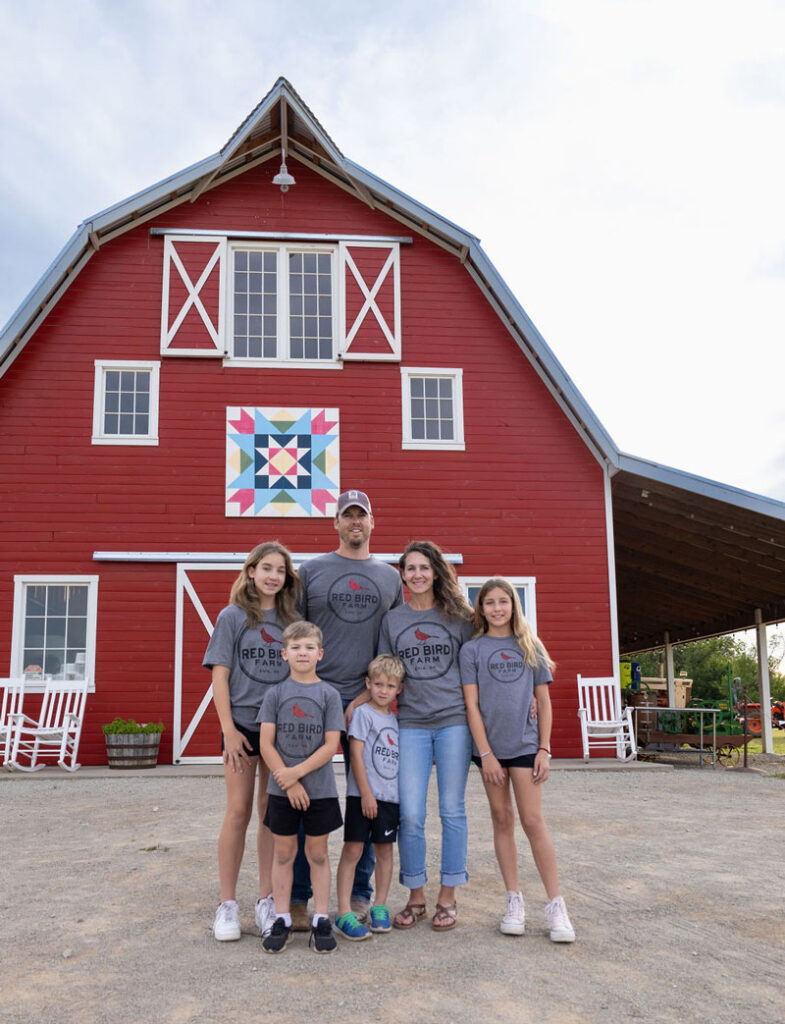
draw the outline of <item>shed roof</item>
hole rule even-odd
[[[783,503],[624,454],[617,447],[480,246],[479,239],[345,157],[289,82],[281,77],[217,153],[84,220],[0,333],[0,373],[1,377],[87,261],[109,240],[197,196],[257,164],[280,156],[283,150],[348,192],[459,257],[522,350],[593,453],[613,477],[612,488],[621,651],[638,650],[661,643],[665,629],[673,642],[751,626],[758,607],[767,622],[785,618],[785,507]]]

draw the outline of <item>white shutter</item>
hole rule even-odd
[[[225,300],[224,265],[227,248],[226,237],[194,237],[172,235],[165,237],[162,299],[161,354],[171,356],[221,357],[224,353],[224,318]]]
[[[400,243],[356,242],[341,241],[339,245],[339,278],[338,285],[340,312],[339,352],[344,360],[401,361],[400,298]]]

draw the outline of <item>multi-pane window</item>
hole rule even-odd
[[[536,610],[535,589],[536,579],[532,577],[505,577],[510,584],[514,587],[518,594],[524,615],[536,634]],[[480,590],[487,578],[469,578],[463,577],[459,579],[459,583],[470,605],[474,607],[475,601]]]
[[[22,676],[30,680],[92,678],[95,656],[95,638],[97,577],[16,577],[15,610],[12,647],[12,674]]]
[[[297,248],[283,246],[238,247],[232,249],[232,302],[230,358],[236,360],[294,361],[317,364],[335,363],[335,332],[334,309],[335,299],[334,248]]]
[[[93,443],[104,444],[157,444],[157,439],[159,363],[124,361],[96,361],[95,392],[93,426]]]
[[[402,368],[403,448],[427,448],[464,449],[462,401],[462,371],[458,369],[447,370]]]

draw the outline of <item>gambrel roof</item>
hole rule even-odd
[[[761,608],[764,622],[785,618],[785,504],[621,453],[481,247],[476,237],[346,158],[288,81],[281,78],[217,153],[112,206],[82,223],[0,334],[0,373],[1,377],[82,268],[103,245],[132,228],[198,196],[258,164],[284,155],[304,164],[372,208],[378,209],[456,256],[462,262],[577,431],[612,478],[617,583],[621,650],[634,650],[660,643],[665,629],[674,641],[751,626],[755,608]]]

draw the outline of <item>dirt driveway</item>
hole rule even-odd
[[[459,927],[439,936],[423,925],[358,944],[342,942],[334,956],[315,956],[299,934],[283,956],[264,955],[253,932],[254,858],[246,856],[239,893],[244,932],[241,942],[218,945],[209,933],[216,897],[215,842],[222,815],[223,785],[221,777],[151,772],[65,775],[55,768],[33,778],[3,776],[0,786],[2,813],[0,1017],[7,1024],[212,1024],[225,1021],[332,1022],[576,1024],[587,1022],[782,1022],[785,967],[785,907],[782,872],[785,779],[736,772],[645,769],[615,772],[555,770],[548,785],[546,810],[558,849],[565,897],[579,938],[573,946],[554,946],[541,929],[544,897],[524,840],[520,858],[529,920],[525,938],[502,936],[497,929],[504,902],[479,775],[472,770],[469,789],[471,883],[459,895]],[[429,810],[429,901],[433,905],[437,872],[436,811]],[[401,906],[405,895],[395,883],[390,904]]]

